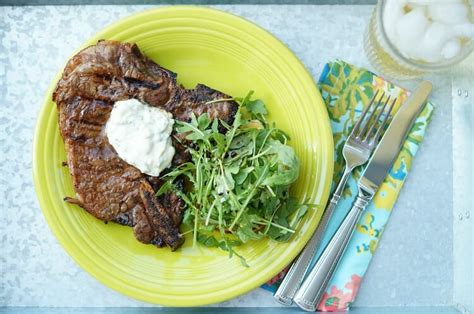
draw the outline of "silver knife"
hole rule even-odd
[[[330,280],[358,222],[365,208],[377,191],[387,174],[400,151],[408,133],[417,117],[423,108],[432,89],[432,84],[424,80],[399,109],[381,140],[358,183],[358,195],[351,209],[336,232],[327,245],[313,268],[295,295],[294,302],[301,308],[308,311],[315,311]]]

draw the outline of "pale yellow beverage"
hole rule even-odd
[[[472,8],[467,0],[379,0],[364,35],[364,46],[365,52],[371,64],[383,75],[398,79],[408,79],[418,77],[430,72],[446,69],[463,60],[474,50],[474,28]]]

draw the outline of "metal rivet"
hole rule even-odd
[[[469,95],[469,91],[467,90],[464,91],[464,96],[467,98]]]
[[[463,217],[462,213],[459,213],[458,216],[459,220],[462,220],[463,218]]]
[[[460,96],[462,95],[462,90],[460,88],[457,90],[458,96]]]
[[[468,211],[466,211],[465,216],[468,220],[470,217],[470,212]]]

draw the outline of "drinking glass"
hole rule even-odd
[[[461,52],[453,58],[433,63],[416,60],[405,57],[390,40],[384,28],[384,13],[387,0],[379,0],[374,10],[369,24],[364,34],[364,49],[369,62],[382,74],[397,79],[410,79],[422,76],[428,73],[447,69],[460,62],[468,56],[474,50],[474,41],[472,38],[463,44]],[[470,9],[469,17],[472,22],[472,9],[467,2]]]

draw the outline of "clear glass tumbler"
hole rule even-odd
[[[465,59],[474,49],[474,40],[471,39],[463,44],[461,52],[456,56],[450,59],[434,63],[425,62],[418,60],[409,59],[402,54],[390,40],[384,28],[384,12],[387,0],[379,0],[374,10],[369,24],[366,29],[364,36],[364,50],[369,61],[375,68],[381,74],[397,79],[411,79],[422,76],[428,73],[447,69]],[[471,8],[470,17],[472,22],[472,10]]]

